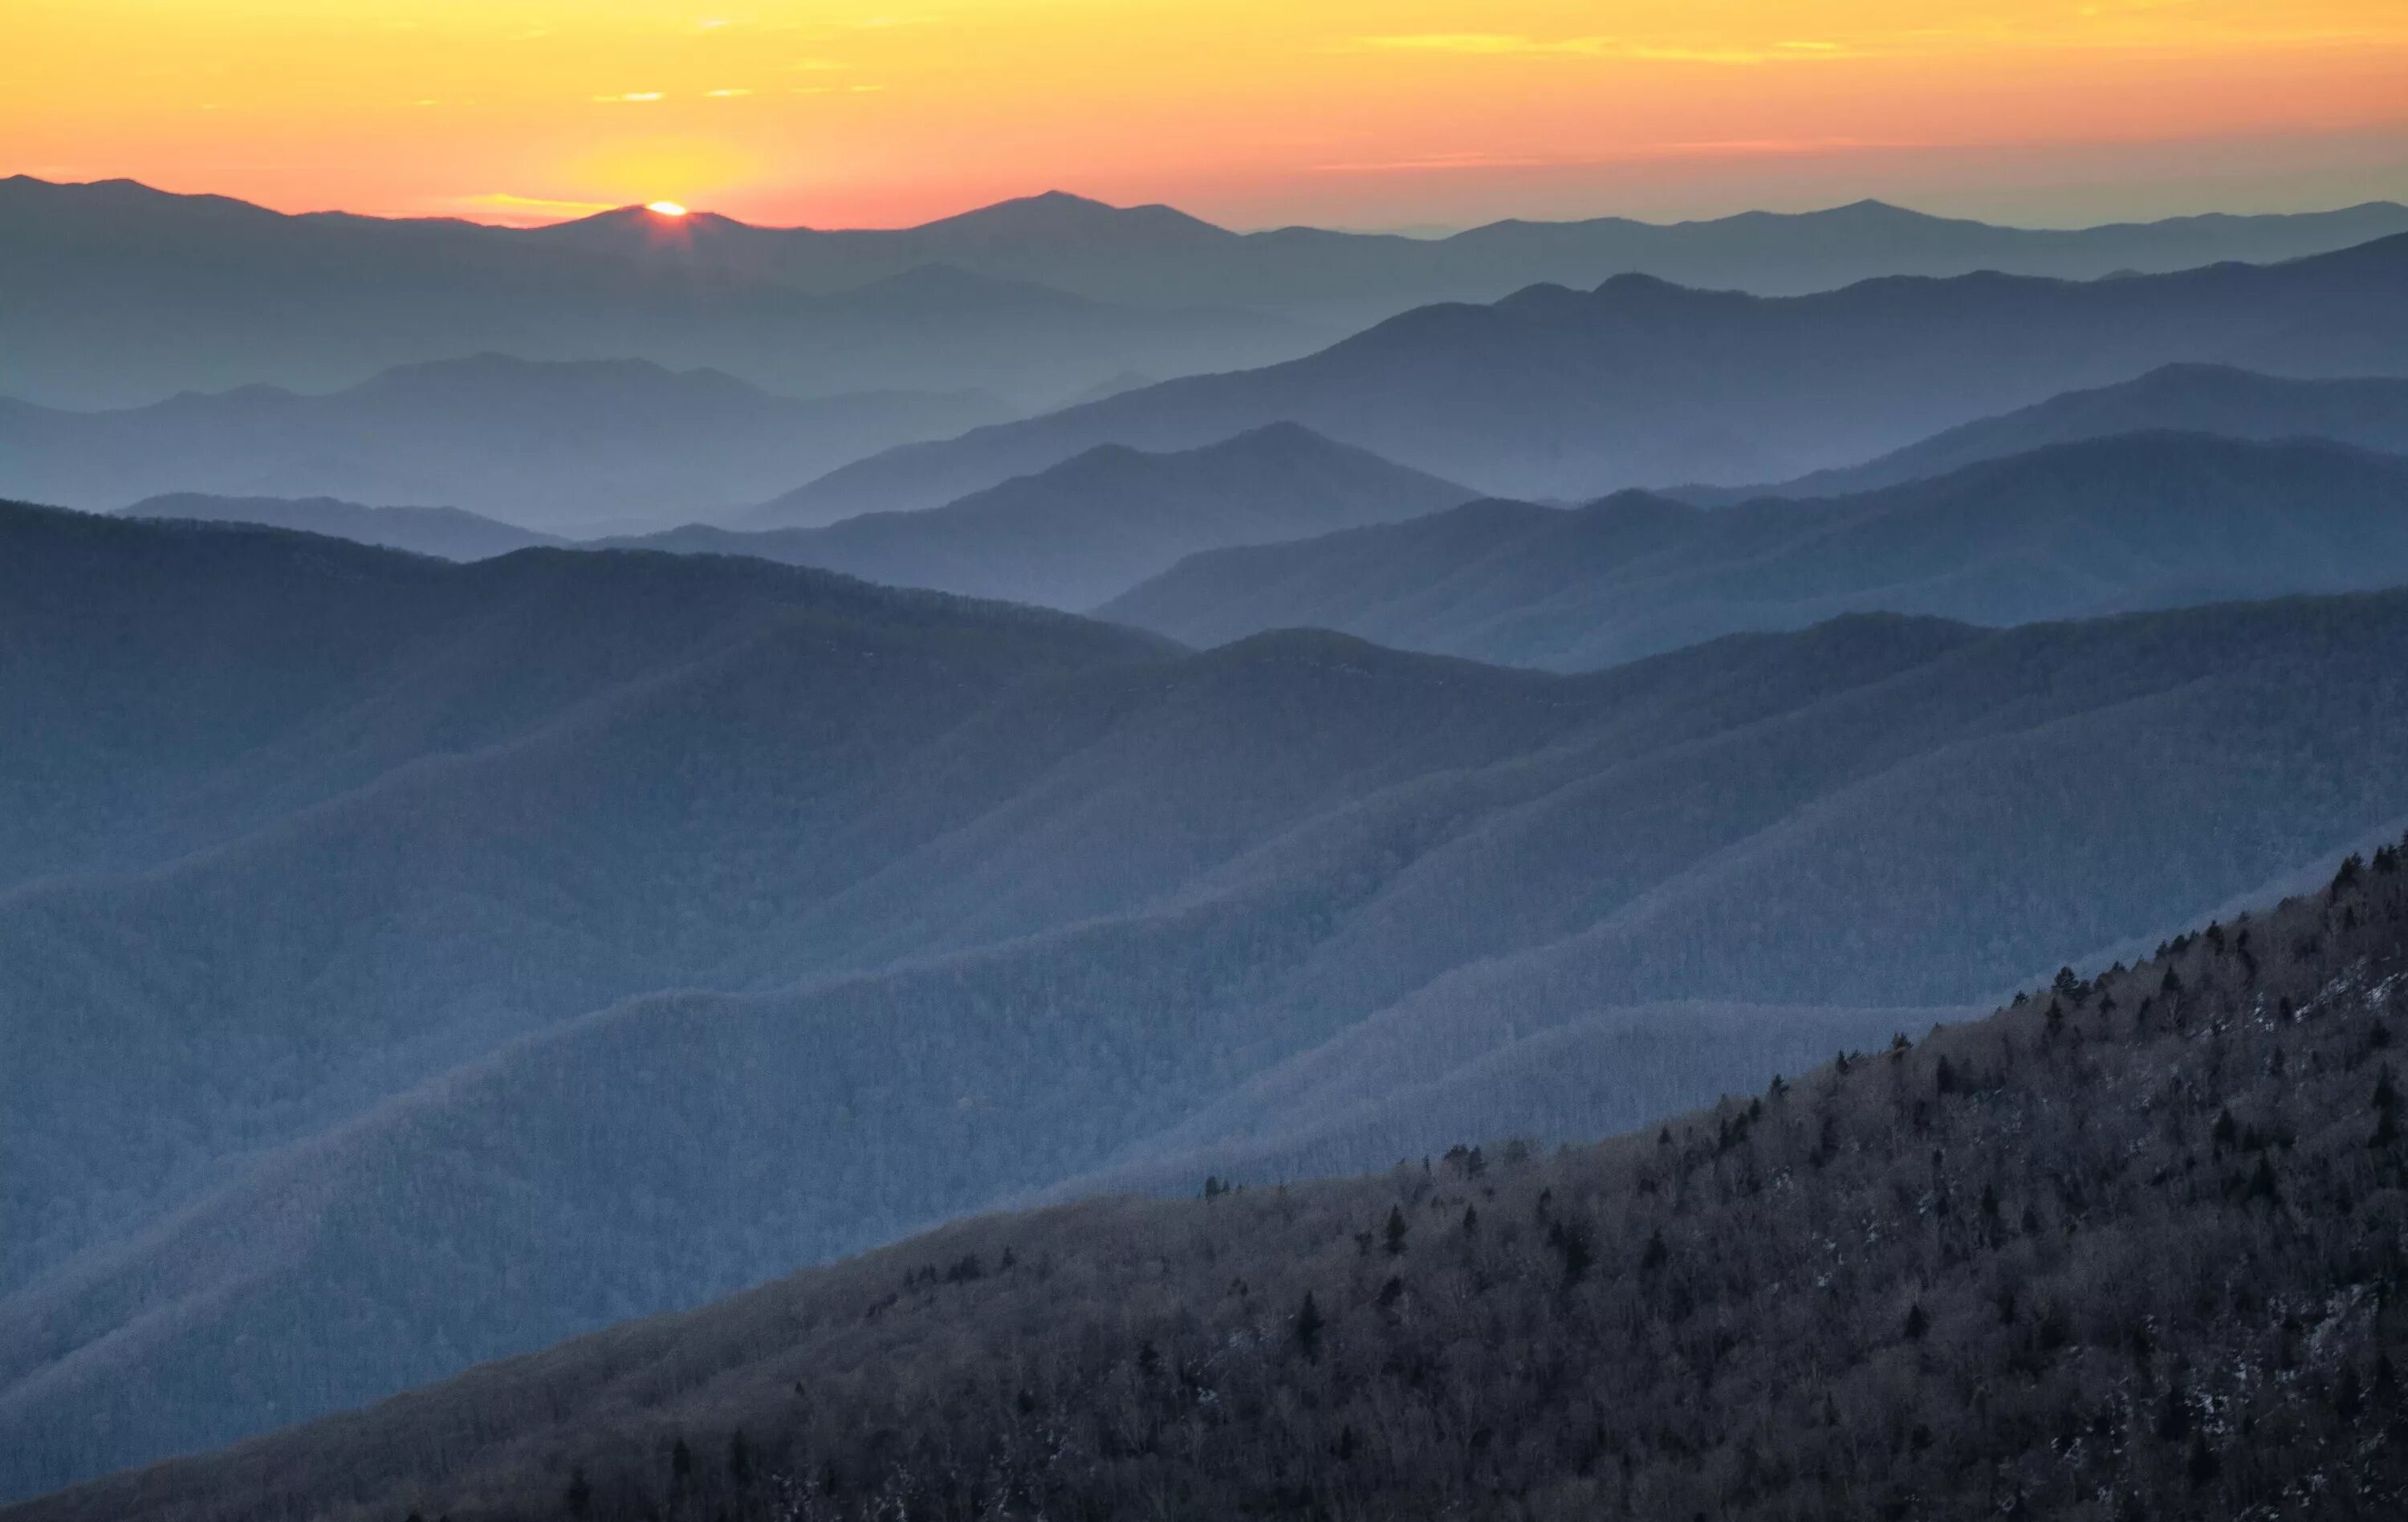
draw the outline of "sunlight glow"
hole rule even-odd
[[[891,226],[1054,188],[1124,203],[1160,200],[1239,225],[1423,223],[1505,215],[1700,214],[1945,190],[1956,209],[2028,205],[2048,216],[2390,198],[2408,194],[2408,7],[2399,0],[968,0],[889,9],[881,0],[763,0],[723,15],[656,0],[9,0],[0,56],[0,172],[74,179],[131,176],[170,190],[227,193],[283,208],[456,215],[462,196],[503,193],[527,203],[637,203],[666,183],[739,221]],[[1679,144],[1816,144],[1810,151],[1685,153]]]
[[[659,200],[648,203],[646,209],[662,216],[671,218],[681,218],[687,214],[687,208],[676,202],[667,200]]]

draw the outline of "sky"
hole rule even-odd
[[[274,207],[537,223],[661,198],[769,224],[900,225],[1045,189],[1063,189],[1122,204],[1165,201],[1226,224],[1446,228],[1508,216],[1673,218],[1819,207],[1873,194],[1935,211],[2051,226],[2213,209],[2285,211],[2408,196],[2408,4],[2401,0],[976,0],[669,5],[649,0],[6,0],[7,46],[0,50],[0,171],[64,180],[131,177],[167,190],[228,194]]]

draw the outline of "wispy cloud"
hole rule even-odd
[[[1490,57],[1547,57],[1697,63],[1736,65],[1836,59],[1852,55],[1845,44],[1817,40],[1785,40],[1760,47],[1692,46],[1606,36],[1581,36],[1549,39],[1510,33],[1442,33],[1368,36],[1356,39],[1356,46],[1372,50]]]
[[[1336,162],[1309,165],[1307,172],[1321,174],[1409,174],[1524,168],[1583,168],[1689,158],[1792,157],[1828,153],[1910,150],[1933,146],[1918,141],[1820,136],[1816,137],[1726,139],[1648,143],[1608,152],[1556,156],[1499,154],[1477,150],[1437,152],[1388,160]]]
[[[450,209],[473,216],[480,215],[502,221],[534,221],[557,220],[583,216],[613,208],[611,204],[530,196],[497,192],[453,197],[443,203]]]
[[[750,95],[754,93],[750,88],[723,88],[704,92],[706,98],[733,98]]]
[[[594,101],[600,103],[648,103],[661,101],[665,95],[660,92],[632,92],[616,94],[605,94],[594,96]]]
[[[1312,165],[1311,172],[1340,174],[1407,173],[1541,166],[1562,162],[1545,157],[1499,155],[1478,151],[1467,151],[1426,154],[1390,160],[1338,162]]]

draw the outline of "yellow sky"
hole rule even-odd
[[[1228,222],[1457,223],[1500,214],[1679,213],[1824,202],[1863,193],[2056,221],[2166,196],[2268,202],[2408,195],[2408,5],[2400,0],[2089,0],[2086,3],[1685,0],[1605,5],[1542,0],[896,0],[893,6],[784,3],[677,6],[599,0],[1,0],[0,170],[69,179],[127,175],[176,190],[216,190],[278,206],[538,221],[664,196],[766,223],[895,224],[1053,186],[1124,201],[1165,199]]]

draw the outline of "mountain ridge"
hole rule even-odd
[[[1398,646],[1565,670],[1590,668],[1735,632],[1796,627],[1846,611],[1889,610],[1941,615],[1993,626],[2206,601],[2372,588],[2408,579],[2408,460],[2327,440],[2260,441],[2175,432],[2081,438],[1863,493],[1817,498],[1757,498],[1713,510],[1635,490],[1572,510],[1490,500],[1425,519],[1280,545],[1206,552],[1097,610],[1099,615],[1207,645],[1267,625],[1326,625]]]
[[[1186,553],[1226,545],[1284,541],[1347,526],[1408,519],[1469,498],[1470,490],[1328,439],[1296,424],[1272,423],[1191,450],[1157,452],[1108,443],[936,508],[913,511],[861,514],[819,526],[774,527],[776,515],[764,511],[740,520],[766,526],[730,533],[693,528],[626,541],[630,547],[752,553],[848,572],[871,580],[1084,611],[1170,567]]]
[[[2090,284],[2001,275],[1877,278],[1817,294],[1780,298],[1680,287],[1648,276],[1618,276],[1587,292],[1531,286],[1490,307],[1446,303],[1405,312],[1309,356],[1252,371],[1184,378],[1057,412],[870,456],[771,501],[753,514],[824,518],[929,506],[1106,441],[1175,450],[1281,419],[1495,495],[1585,498],[1625,484],[1780,479],[1804,471],[1762,468],[1774,461],[1807,468],[1852,464],[1973,420],[2183,361],[2206,361],[2302,376],[2386,374],[2408,370],[2408,235],[2279,265],[2218,266]],[[1965,352],[1983,352],[1986,363],[1969,371]]]
[[[1880,488],[2034,447],[2143,428],[2207,432],[2245,438],[2323,438],[2388,453],[2408,453],[2408,380],[2394,378],[2294,379],[2257,373],[2224,365],[2177,364],[2160,367],[2123,383],[2055,396],[2014,412],[1969,423],[1875,460],[1773,484],[1735,488],[1677,488],[1672,495],[1706,505],[1727,505],[1758,495],[1821,496]]]

